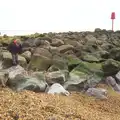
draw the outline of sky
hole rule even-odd
[[[120,30],[120,4],[119,0],[0,0],[0,31],[3,35],[5,33],[9,35],[10,34],[27,34],[37,32],[43,33],[46,32],[56,32],[77,31],[94,31],[95,28],[98,28],[110,30],[111,28],[111,24],[112,22],[110,18],[111,16],[111,12],[115,12],[116,14],[116,18],[114,21],[114,30]]]

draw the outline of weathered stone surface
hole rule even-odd
[[[47,72],[45,76],[46,76],[46,82],[51,85],[51,84],[56,83],[58,83],[63,84],[66,80],[66,76],[67,78],[68,71],[62,70],[58,70],[60,71],[48,72]]]
[[[89,88],[86,92],[87,95],[95,97],[99,99],[107,99],[106,94],[107,94],[107,90],[100,88]]]
[[[64,45],[64,42],[62,40],[58,39],[53,39],[51,45],[57,47],[62,46],[60,45]]]
[[[110,51],[110,56],[108,56],[112,59],[120,61],[120,48],[112,48]]]
[[[35,55],[33,56],[32,56],[31,60],[28,66],[28,69],[36,70],[43,71],[48,69],[52,63],[52,60],[51,59],[44,56],[39,56]]]
[[[96,57],[90,54],[87,54],[82,56],[82,60],[89,62],[99,62],[99,59]]]
[[[14,79],[16,75],[21,74],[22,74],[26,73],[25,69],[19,65],[15,66],[13,66],[5,70],[9,73],[9,78],[10,80]]]
[[[36,48],[33,54],[33,55],[44,56],[50,58],[52,57],[52,54],[47,50],[43,48],[38,48],[40,47]]]
[[[31,74],[33,75],[28,75],[24,73],[21,73],[21,72],[17,74],[13,77],[9,77],[9,79],[8,83],[9,87],[13,89],[18,91],[25,90],[30,90],[36,92],[41,92],[45,91],[45,90],[47,86],[47,82],[46,84],[44,73],[42,72],[35,72]]]
[[[31,57],[31,52],[30,51],[26,51],[22,54],[20,55],[22,56],[28,61],[30,61]]]
[[[120,69],[120,62],[118,61],[116,61],[112,59],[110,59],[106,60],[104,63],[103,61],[102,67],[105,75],[107,76],[111,75],[115,75]]]
[[[7,52],[3,52],[2,54],[3,64],[3,68],[8,68],[12,66],[12,57],[11,53]],[[18,57],[18,61],[19,63],[22,67],[26,67],[27,63],[25,58],[19,55]]]
[[[46,86],[47,88],[47,83],[45,81],[37,79],[38,78],[31,77],[26,78],[22,79],[18,84],[17,82],[16,89],[17,91],[26,90],[30,90],[36,92],[45,92]]]
[[[5,87],[8,80],[8,74],[9,76],[8,72],[2,71],[0,71],[0,85],[3,87]]]
[[[120,84],[120,70],[115,76],[115,77]]]
[[[76,40],[66,39],[68,40],[64,40],[64,42],[67,46],[68,44],[73,46],[76,47],[80,45],[80,43]]]
[[[34,53],[28,66],[29,69],[37,70],[41,70],[39,71],[43,70],[47,70],[50,66],[52,63],[52,54],[47,50],[43,48],[37,48],[34,52]]]
[[[23,42],[22,46],[25,47],[35,47],[36,45],[34,43],[34,38],[29,38]]]
[[[60,69],[61,70],[68,70],[68,64],[66,59],[61,55],[54,55],[52,59],[52,65],[55,67]]]
[[[107,84],[111,86],[115,91],[120,92],[120,85],[118,84],[117,83],[115,79],[112,77],[110,76],[106,78],[106,80]]]
[[[106,78],[106,82],[107,84],[112,86],[113,87],[117,84],[115,79],[111,76],[110,76]]]
[[[75,48],[71,45],[63,45],[59,47],[58,46],[58,50],[60,53],[64,53],[69,50],[73,50]]]
[[[88,34],[85,38],[87,42],[91,43],[95,43],[96,42],[96,38],[92,35]]]
[[[68,80],[69,81],[65,82],[64,87],[69,90],[73,90],[74,87],[74,90],[79,91],[82,89],[86,89],[90,87],[94,87],[101,81],[103,77],[103,73],[101,69],[101,64],[93,63],[91,63],[80,61],[79,65],[71,71],[69,75],[70,75]]]
[[[99,28],[95,28],[95,32],[100,32],[103,31]]]

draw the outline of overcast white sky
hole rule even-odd
[[[77,31],[94,30],[95,28],[110,29],[111,29],[111,22],[110,15],[111,17],[111,12],[116,12],[115,26],[115,30],[119,30],[120,28],[120,1],[118,0],[0,0],[0,31],[5,32],[9,34],[21,34],[21,33],[25,34],[31,32],[51,32],[72,31]]]

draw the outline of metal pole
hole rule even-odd
[[[114,31],[114,19],[112,19],[112,31]]]

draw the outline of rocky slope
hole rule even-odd
[[[42,120],[46,119],[50,120],[55,119],[68,119],[97,120],[101,119],[112,120],[119,120],[120,117],[118,113],[120,108],[118,103],[119,99],[120,85],[120,48],[120,31],[113,32],[99,29],[95,29],[95,32],[78,32],[56,33],[47,33],[41,34],[37,33],[32,35],[24,36],[14,36],[10,37],[5,35],[0,37],[0,85],[5,87],[6,85],[14,91],[7,88],[1,88],[0,94],[0,98],[1,108],[0,115],[1,119],[13,120],[22,119],[22,117],[27,120],[30,119]],[[23,53],[19,55],[19,61],[20,65],[16,66],[12,66],[12,57],[10,53],[6,49],[8,45],[12,39],[20,39],[23,46]],[[108,89],[107,93],[108,86],[104,89],[98,89],[94,87],[101,83],[107,83],[112,89],[117,92],[113,94]],[[104,100],[106,101],[97,101],[90,98],[89,99],[86,95],[93,96],[100,99]],[[56,94],[54,93],[58,93],[64,95],[68,97],[56,95],[48,95],[49,93]],[[35,92],[25,91],[22,90],[30,90]],[[74,91],[80,92],[77,94],[72,91]],[[44,92],[48,93],[48,94],[41,93],[39,92]],[[73,94],[69,94],[71,90]],[[84,96],[82,93],[86,94]],[[12,107],[9,106],[12,104]],[[75,105],[75,108],[72,107]],[[100,88],[104,88],[103,86]]]
[[[11,40],[11,39],[15,38],[20,39],[23,46],[24,51],[23,52],[19,57],[19,62],[21,66],[30,71],[30,70],[37,71],[45,71],[48,73],[44,76],[46,81],[50,85],[57,82],[63,85],[66,89],[71,90],[75,90],[79,91],[84,88],[85,89],[96,86],[96,84],[97,84],[107,76],[113,76],[119,72],[120,68],[120,52],[119,54],[120,48],[119,49],[120,43],[120,32],[118,31],[115,32],[103,30],[97,28],[94,32],[79,32],[57,33],[49,33],[39,34],[37,33],[32,35],[26,36],[18,36],[10,37],[6,36],[6,35],[0,38],[1,44],[1,50],[0,55],[2,65],[4,69],[7,68],[11,67],[11,55],[6,49],[7,46]],[[47,74],[49,76],[45,77]]]

